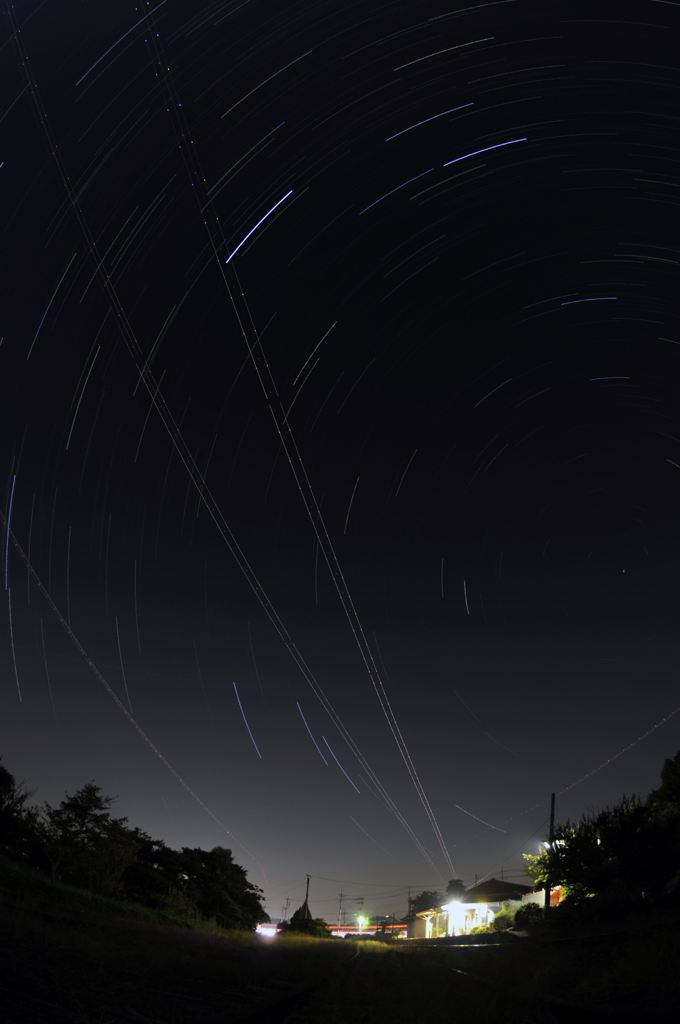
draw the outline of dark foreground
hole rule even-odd
[[[115,910],[103,901],[46,884],[23,886],[19,874],[0,872],[0,1017],[5,1024],[73,1022],[77,1024],[203,1024],[234,1021],[291,1022],[476,1022],[539,1022],[624,1020],[642,1023],[677,1020],[680,1010],[680,936],[672,925],[602,941],[588,940],[542,943],[521,940],[499,947],[467,948],[400,945],[286,938],[267,943],[253,936],[176,928],[137,919],[135,908]]]

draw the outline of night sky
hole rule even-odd
[[[0,747],[6,766],[52,803],[92,778],[117,799],[117,812],[174,846],[228,846],[265,892],[270,915],[300,903],[310,873],[312,912],[334,920],[340,889],[349,909],[405,913],[407,888],[436,888],[455,875],[521,877],[522,856],[545,836],[551,790],[561,819],[655,786],[662,761],[680,748],[680,526],[680,127],[679,4],[663,0],[501,0],[456,8],[442,0],[372,3],[343,0],[123,3],[9,0],[1,6],[0,79],[0,403],[3,530],[0,632]]]

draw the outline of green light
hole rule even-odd
[[[360,931],[364,928],[368,922],[368,919],[362,915],[357,916],[357,923]]]

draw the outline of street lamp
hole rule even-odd
[[[368,923],[368,919],[363,915],[359,915],[357,918],[357,923],[360,934]]]

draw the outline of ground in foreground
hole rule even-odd
[[[147,920],[131,906],[118,911],[105,901],[46,883],[22,886],[20,874],[11,872],[0,879],[0,1003],[5,1024],[30,1024],[47,1021],[62,1024],[226,1024],[230,1022],[387,1022],[548,1024],[561,1021],[634,1020],[648,1022],[677,1020],[680,1009],[680,940],[675,929],[626,934],[610,940],[534,943],[518,939],[514,945],[477,948],[395,945],[286,937],[268,943],[254,936],[159,925]]]

